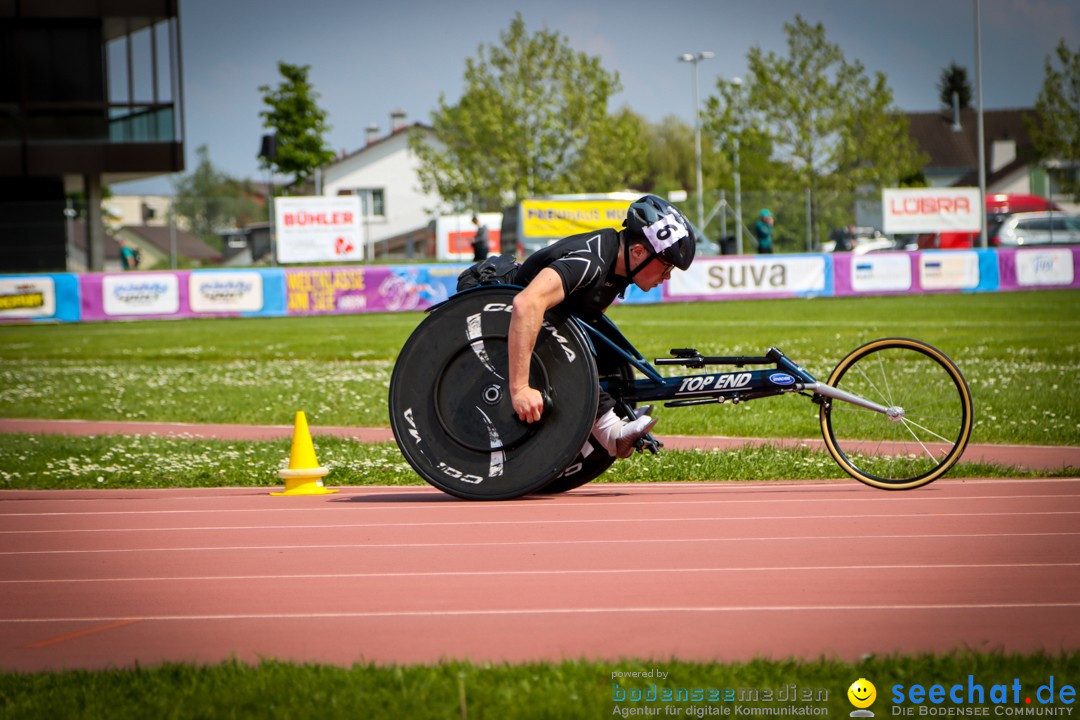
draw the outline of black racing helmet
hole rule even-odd
[[[630,234],[646,238],[646,246],[665,261],[684,271],[689,268],[694,257],[697,243],[697,232],[680,210],[666,200],[654,195],[645,195],[630,205],[623,225]]]

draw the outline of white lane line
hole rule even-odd
[[[625,518],[554,519],[507,521],[488,520],[396,523],[329,523],[294,525],[218,526],[114,528],[85,528],[0,531],[0,535],[63,534],[69,533],[146,532],[262,531],[359,528],[364,529],[386,528],[455,527],[484,526],[533,525],[629,523],[751,521],[822,520],[850,520],[920,518],[927,519],[977,517],[1008,517],[1070,515],[1080,515],[1080,511],[1035,511],[1027,512],[945,513],[935,512],[872,514],[764,516],[693,516]]]
[[[1001,538],[1014,537],[1059,537],[1078,536],[1080,532],[1056,532],[1052,533],[983,533],[961,534],[925,534],[818,536],[732,537],[675,539],[659,538],[637,539],[596,539],[472,542],[461,543],[443,542],[421,543],[351,543],[329,544],[281,544],[258,546],[222,546],[100,549],[78,549],[7,551],[0,552],[0,556],[14,556],[159,552],[280,551],[342,549],[505,547],[514,546],[549,546],[596,544],[640,544],[649,545],[687,543],[793,541],[824,541],[847,540],[862,543],[877,540],[897,540],[908,541],[922,539]]]
[[[290,620],[450,617],[493,616],[633,614],[712,613],[846,612],[921,611],[1025,610],[1079,608],[1080,602],[1044,603],[1022,603],[956,603],[901,605],[830,605],[824,606],[802,605],[774,606],[713,606],[550,608],[392,611],[325,612],[321,613],[280,613],[163,615],[86,617],[0,618],[0,623],[11,624],[79,622],[103,623],[126,621]]]
[[[1011,563],[931,564],[927,565],[903,564],[801,566],[774,566],[679,568],[672,567],[613,569],[607,568],[500,571],[378,572],[356,573],[333,573],[154,577],[70,578],[0,580],[0,585],[35,584],[55,584],[179,582],[191,582],[261,580],[366,579],[389,578],[489,577],[568,575],[683,574],[736,573],[759,573],[804,571],[815,572],[849,571],[940,570],[1056,568],[1080,567],[1080,563],[1067,562],[1063,563]]]
[[[838,501],[866,501],[882,495],[850,479],[839,478],[791,482],[787,481],[674,481],[658,483],[618,483],[596,482],[574,491],[573,497],[587,497],[590,491],[625,491],[631,494],[696,494],[703,490],[733,494],[760,490],[786,492],[792,490],[812,492],[834,492],[838,489],[866,494],[861,497],[834,498]],[[125,497],[109,497],[107,493],[122,493],[124,490],[11,490],[0,499],[0,509],[8,504],[35,502],[61,503],[116,502],[159,502],[163,500],[184,502],[247,499],[262,500],[273,487],[247,488],[218,488],[216,494],[184,495],[158,495],[169,490],[128,490],[139,494]],[[956,489],[979,486],[1073,484],[1080,483],[1080,477],[1037,478],[949,478],[938,480],[930,486],[904,492],[903,499],[961,500],[976,496],[937,496],[937,491],[945,487]],[[404,486],[334,486],[344,493],[340,498],[373,497],[402,494],[419,495],[429,494],[441,500],[439,507],[476,507],[478,503],[458,500],[425,485]],[[556,500],[556,496],[531,496],[535,500]],[[772,502],[772,500],[747,500],[739,502]],[[1009,495],[993,495],[988,498],[1007,498]],[[77,498],[63,496],[78,493]],[[792,500],[774,500],[779,503]]]
[[[322,505],[310,507],[285,507],[183,509],[56,512],[0,513],[0,518],[19,517],[96,516],[131,515],[250,513],[266,514],[278,512],[376,511],[472,509],[490,512],[524,509],[560,509],[581,507],[596,508],[673,505],[746,504],[782,504],[816,502],[822,501],[831,503],[877,501],[886,501],[890,503],[918,501],[927,502],[989,500],[1056,499],[1080,499],[1080,494],[987,495],[935,497],[927,495],[911,496],[885,495],[877,493],[857,498],[843,498],[721,499],[711,500],[699,499],[652,502],[595,500],[582,502],[548,502],[510,501],[503,503],[466,502],[462,503],[438,503],[426,506],[409,503],[397,505],[366,504],[362,505],[349,504],[342,506],[339,499],[334,506]]]

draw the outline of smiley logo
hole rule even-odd
[[[857,708],[863,709],[867,708],[873,704],[876,698],[876,688],[872,683],[864,678],[860,678],[848,688],[847,696],[850,702]]]

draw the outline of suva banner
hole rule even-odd
[[[705,257],[697,259],[686,272],[675,272],[664,286],[664,300],[709,300],[762,297],[784,297],[832,294],[832,258],[825,255],[774,255],[770,256],[747,256]]]

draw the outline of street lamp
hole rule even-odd
[[[702,171],[700,125],[700,119],[698,93],[698,71],[697,66],[700,61],[714,57],[714,53],[709,51],[702,51],[697,53],[684,53],[677,59],[681,62],[688,62],[693,64],[693,93],[695,128],[695,153],[698,232],[704,232],[703,221],[704,216],[702,186],[703,186]]]
[[[734,142],[734,179],[736,226],[736,254],[741,255],[743,250],[742,239],[741,186],[740,163],[740,138],[742,127],[742,111],[741,96],[743,80],[739,77],[733,77],[730,83],[735,86],[735,95],[737,122],[737,127]]]

